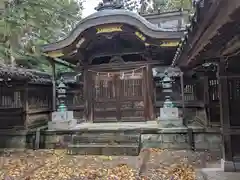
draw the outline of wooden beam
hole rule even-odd
[[[209,42],[213,37],[217,35],[219,29],[225,24],[230,21],[231,21],[230,15],[236,8],[240,7],[240,2],[239,0],[235,0],[227,1],[221,0],[223,1],[219,1],[219,7],[223,7],[220,9],[223,11],[218,11],[218,13],[216,17],[214,18],[214,22],[210,24],[209,25],[209,26],[204,32],[195,45],[192,46],[196,47],[191,51],[193,52],[189,58],[188,59],[187,64],[189,64],[196,55],[200,53],[200,52]],[[222,23],[219,23],[220,22]]]
[[[56,63],[54,64],[59,64],[70,68],[75,69],[76,67],[76,65],[74,65],[63,60],[58,58],[51,58],[49,57],[47,58],[50,63],[52,62],[50,61],[54,61]]]
[[[201,24],[198,24],[196,28],[197,28],[197,31],[192,38],[193,38],[191,42],[187,42],[190,43],[190,46],[188,51],[183,51],[185,52],[181,57],[180,59],[182,59],[184,63],[185,62],[189,59],[188,54],[191,54],[189,53],[193,52],[193,48],[196,46],[197,42],[201,39],[207,28],[209,28],[210,25],[211,27],[211,23],[214,19],[214,16],[216,13],[219,6],[220,1],[216,1],[218,2],[212,4],[208,12],[210,12],[208,15]],[[181,62],[180,63],[181,65]]]
[[[158,60],[153,60],[151,61],[144,61],[132,62],[120,63],[104,64],[96,65],[92,65],[90,66],[89,64],[89,69],[92,70],[101,70],[106,69],[112,71],[110,70],[116,69],[114,70],[118,69],[122,69],[121,70],[125,69],[129,69],[135,67],[145,66],[150,65],[161,65]]]
[[[140,54],[138,55],[143,54],[144,54],[144,51],[127,51],[123,50],[123,52],[116,53],[108,52],[94,54],[90,56],[88,60],[89,64],[91,64],[93,60],[94,59],[103,57],[107,57],[120,56],[135,54]]]
[[[221,52],[221,53],[223,56],[231,54],[237,52],[235,51],[239,51],[240,47],[240,41],[239,43],[240,37],[240,36],[237,36],[235,37],[229,42],[228,43]]]

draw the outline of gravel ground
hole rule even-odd
[[[171,178],[171,180],[192,180],[196,179],[195,174],[195,169],[206,167],[209,162],[215,162],[217,159],[211,159],[211,155],[205,152],[199,153],[194,153],[190,151],[171,151],[156,149],[143,149],[139,156],[134,157],[120,156],[116,157],[110,156],[76,156],[66,155],[65,150],[43,150],[33,151],[29,150],[20,152],[6,151],[0,155],[0,179],[6,178],[16,180],[24,179],[27,180],[78,180],[82,179],[87,180],[93,180],[98,179],[103,180],[107,179],[120,180],[135,180],[139,179],[144,180],[165,180]]]

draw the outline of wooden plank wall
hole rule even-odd
[[[52,99],[51,101],[52,93],[52,84],[29,84],[25,82],[13,81],[8,83],[4,82],[0,82],[0,129],[5,129],[18,128],[22,129],[31,128],[35,126],[39,126],[45,124],[50,118],[50,113],[52,110]]]
[[[25,114],[26,118],[25,125],[27,128],[39,126],[44,125],[50,120],[50,112],[51,114],[53,108],[52,105],[52,84],[28,84],[24,90],[26,95],[24,98],[25,106]]]
[[[79,122],[83,120],[84,118],[84,101],[83,88],[83,84],[70,84],[68,85],[67,94],[66,103],[68,110],[73,111],[74,115],[74,119],[75,117]]]

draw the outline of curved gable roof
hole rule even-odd
[[[108,24],[118,23],[127,24],[135,27],[141,31],[143,33],[148,36],[152,38],[161,39],[180,39],[183,35],[183,31],[167,31],[161,28],[158,28],[156,25],[152,24],[144,18],[138,14],[136,13],[121,9],[107,9],[105,10],[99,11],[85,18],[79,22],[75,29],[73,29],[73,30],[68,37],[58,42],[42,46],[42,50],[43,52],[47,52],[56,50],[61,49],[72,44],[79,36],[83,32],[88,29],[99,25]]]

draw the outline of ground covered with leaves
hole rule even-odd
[[[13,180],[17,179],[30,180],[107,180],[166,180],[196,180],[195,168],[203,167],[206,160],[206,153],[195,153],[187,151],[170,151],[158,149],[145,149],[141,151],[140,155],[136,157],[118,156],[79,156],[67,155],[64,150],[41,150],[35,151],[27,150],[19,152],[6,150],[0,156],[0,179],[4,179]]]

